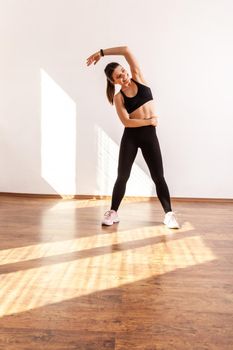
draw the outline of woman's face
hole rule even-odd
[[[112,77],[113,82],[116,84],[120,84],[122,86],[126,86],[128,85],[130,81],[130,77],[128,73],[125,69],[125,68],[120,65],[118,66],[117,66],[113,72]]]

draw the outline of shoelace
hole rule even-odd
[[[180,226],[178,221],[176,215],[177,212],[172,212],[168,217],[168,225],[174,225],[176,226],[177,224],[177,228],[178,228],[182,227]]]
[[[177,211],[175,212],[173,211],[169,213],[169,216],[173,216],[172,215],[176,216],[178,212]]]
[[[106,211],[104,215],[106,218],[110,218],[112,213],[113,213],[111,210],[107,210],[109,211]]]
[[[169,219],[169,221],[174,219],[175,220],[177,221],[176,214],[178,213],[173,211],[170,213],[168,214],[170,215],[167,215]]]

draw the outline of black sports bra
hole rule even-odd
[[[151,100],[153,100],[153,98],[151,90],[148,86],[142,84],[136,81],[132,78],[131,77],[132,82],[133,80],[137,86],[138,90],[136,95],[132,97],[127,97],[121,89],[120,91],[123,96],[124,100],[124,104],[126,109],[129,114],[147,102]]]

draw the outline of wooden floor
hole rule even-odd
[[[233,203],[211,203],[173,202],[173,207],[182,226],[181,230],[169,230],[162,224],[163,212],[159,203],[155,201],[137,200],[124,200],[119,211],[121,222],[110,227],[101,227],[100,222],[104,213],[108,208],[108,202],[103,200],[73,200],[41,199],[0,196],[0,350],[135,350],[205,350],[233,350]]]

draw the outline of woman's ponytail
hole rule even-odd
[[[118,65],[119,67],[119,63],[115,62],[111,62],[113,63],[109,63],[105,68],[105,71],[104,69],[107,79],[107,84],[106,93],[108,101],[113,105],[114,104],[113,99],[114,101],[115,89],[115,85],[112,80],[112,76],[113,72]]]
[[[112,105],[114,104],[113,101],[115,93],[115,86],[107,77],[107,85],[106,92],[108,100]]]

